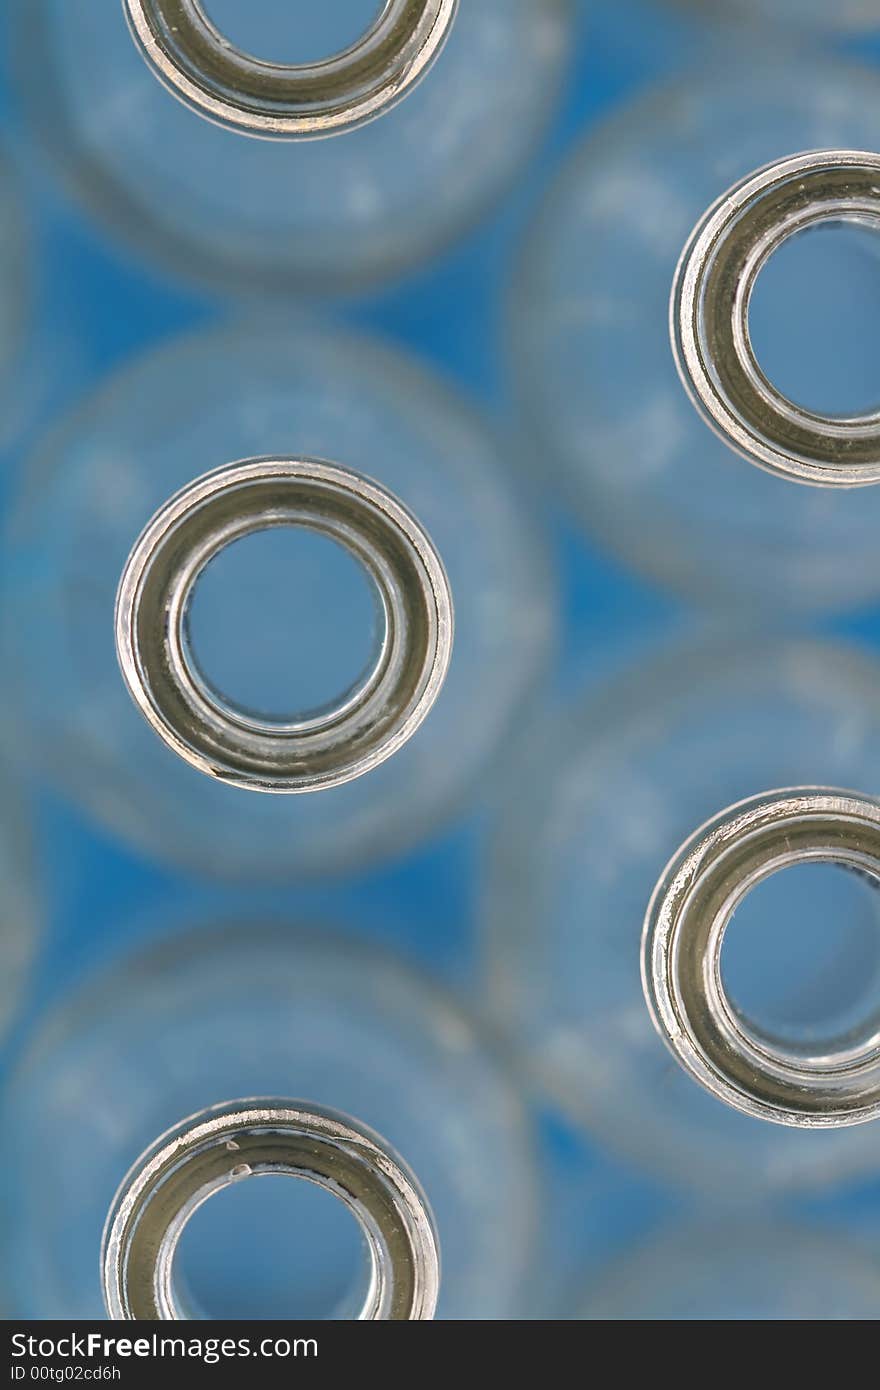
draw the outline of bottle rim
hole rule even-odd
[[[807,787],[761,793],[724,811],[694,833],[675,854],[657,883],[645,918],[641,948],[642,986],[655,1029],[684,1070],[715,1097],[747,1115],[781,1124],[812,1129],[849,1126],[880,1117],[880,1030],[876,1017],[831,1044],[797,1047],[756,1030],[730,1000],[721,973],[721,953],[726,930],[744,897],[771,874],[800,863],[832,863],[856,872],[880,888],[880,802],[861,794],[836,789]]]
[[[355,1120],[331,1110],[297,1101],[252,1099],[219,1104],[186,1119],[159,1137],[134,1164],[118,1191],[107,1218],[101,1251],[102,1283],[108,1316],[115,1320],[189,1320],[194,1314],[174,1274],[174,1261],[185,1226],[202,1203],[233,1184],[258,1176],[281,1175],[315,1183],[342,1202],[360,1224],[369,1254],[370,1277],[357,1320],[431,1320],[435,1314],[440,1278],[439,1248],[432,1215],[417,1180],[385,1141]]]
[[[426,718],[444,683],[453,650],[454,609],[448,578],[430,538],[403,504],[375,482],[332,463],[314,459],[259,458],[226,465],[191,482],[158,510],[135,544],[120,578],[115,613],[116,649],[123,678],[136,705],[158,735],[189,764],[217,779],[252,790],[275,793],[303,793],[344,784],[375,768],[403,746]],[[197,581],[211,560],[230,544],[257,531],[282,525],[303,527],[336,541],[353,555],[374,585],[383,630],[370,669],[334,703],[319,711],[285,721],[267,720],[230,702],[199,672],[187,640],[187,612]]]
[[[826,415],[803,408],[781,393],[760,368],[750,339],[749,310],[755,283],[770,257],[792,237],[823,224],[856,224],[880,233],[880,154],[848,150],[826,150],[798,154],[770,164],[731,187],[700,219],[684,249],[674,277],[670,307],[670,336],[679,376],[696,409],[710,426],[735,452],[771,474],[799,483],[827,487],[866,486],[880,482],[880,410],[849,416]]]
[[[267,139],[312,139],[351,130],[385,113],[405,97],[431,66],[447,39],[458,7],[458,0],[385,0],[377,17],[354,44],[322,61],[298,65],[261,60],[237,47],[214,26],[200,0],[122,0],[133,39],[152,72],[171,93],[205,119],[246,135]]]

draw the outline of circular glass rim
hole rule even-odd
[[[115,616],[116,647],[121,671],[132,698],[156,733],[183,759],[207,775],[252,790],[277,793],[303,793],[343,784],[367,773],[400,749],[418,729],[440,694],[451,660],[454,632],[454,609],[448,578],[431,540],[404,505],[373,481],[323,460],[271,458],[246,460],[221,467],[191,482],[158,510],[133,547],[119,582]],[[345,691],[338,702],[309,718],[280,722],[264,720],[232,705],[208,684],[192,661],[185,629],[188,604],[200,573],[223,548],[247,534],[276,525],[303,525],[342,543],[362,565],[380,594],[385,630],[373,665],[353,690]]]
[[[644,998],[657,1032],[685,1071],[718,1099],[752,1117],[804,1128],[834,1128],[864,1122],[880,1116],[880,1030],[875,1019],[846,1042],[807,1048],[793,1047],[756,1031],[729,998],[722,979],[721,954],[725,933],[742,898],[770,874],[795,864],[810,862],[839,864],[880,880],[880,802],[861,794],[834,789],[806,787],[762,793],[725,810],[694,833],[674,855],[659,880],[646,913],[641,944],[641,969]]]
[[[312,139],[350,131],[385,113],[405,97],[429,69],[447,40],[458,6],[458,0],[385,0],[375,19],[354,44],[320,62],[301,64],[276,63],[253,57],[229,41],[210,20],[200,0],[122,0],[133,41],[158,79],[173,95],[204,118],[241,134],[266,139]]]
[[[439,1249],[432,1215],[417,1181],[386,1142],[367,1127],[335,1111],[297,1101],[253,1099],[215,1105],[173,1126],[140,1156],[122,1183],[108,1213],[101,1250],[102,1283],[108,1316],[114,1320],[186,1320],[191,1316],[174,1276],[174,1261],[184,1228],[198,1207],[229,1185],[254,1177],[276,1174],[317,1183],[345,1205],[360,1225],[369,1251],[371,1272],[358,1320],[428,1320],[434,1318],[440,1283]]]
[[[674,276],[670,302],[670,339],[679,377],[695,408],[717,435],[739,455],[773,475],[804,484],[826,487],[868,486],[880,482],[880,410],[845,416],[821,414],[802,407],[779,392],[760,367],[753,349],[749,329],[750,300],[757,278],[773,253],[792,237],[823,223],[853,223],[880,233],[880,154],[848,150],[820,150],[777,160],[740,181],[720,197],[700,219],[682,253]]]

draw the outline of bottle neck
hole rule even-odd
[[[196,1210],[227,1187],[253,1178],[277,1175],[316,1183],[344,1204],[360,1226],[369,1255],[369,1272],[360,1306],[352,1315],[361,1320],[423,1320],[433,1318],[439,1287],[439,1255],[433,1221],[416,1180],[383,1140],[355,1121],[320,1108],[276,1100],[252,1100],[216,1106],[186,1120],[160,1138],[136,1163],[119,1190],[108,1217],[101,1256],[107,1314],[113,1319],[188,1320],[195,1315],[193,1304],[174,1269],[182,1233]]]

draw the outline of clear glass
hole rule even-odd
[[[468,1019],[429,983],[390,956],[333,934],[245,924],[179,934],[123,962],[66,998],[38,1026],[15,1067],[5,1097],[8,1134],[5,1231],[7,1272],[14,1271],[13,1295],[18,1316],[94,1320],[102,1315],[98,1259],[103,1223],[117,1188],[135,1159],[165,1130],[209,1105],[253,1096],[280,1095],[343,1111],[382,1135],[417,1174],[437,1222],[442,1265],[439,1317],[488,1318],[514,1315],[530,1256],[534,1217],[531,1136],[517,1088]],[[265,1258],[247,1233],[248,1208],[228,1207],[228,1244],[238,1257],[212,1269],[206,1244],[187,1268],[198,1296],[218,1296],[252,1316],[281,1315],[279,1305],[315,1306],[311,1278],[337,1289],[351,1268],[351,1245],[338,1233],[299,1270],[300,1287],[266,1289],[264,1312],[252,1293],[266,1284]],[[220,1196],[204,1210],[216,1220],[224,1210]],[[330,1254],[337,1249],[343,1262],[341,1274]],[[305,1208],[305,1221],[323,1219]]]
[[[29,253],[27,221],[18,181],[4,151],[0,149],[0,461],[4,461],[17,441],[35,391],[44,390],[43,379],[47,374],[47,364],[43,361],[40,385],[31,380],[34,364],[25,361],[33,294],[31,257]]]
[[[33,851],[29,812],[23,790],[5,763],[0,760],[0,1041],[4,1038],[24,1000],[30,972],[42,932],[42,913],[38,873]]]
[[[255,1254],[265,1273],[270,1260],[260,1260],[260,1246],[243,1254],[230,1219],[233,1194],[268,1195],[275,1207],[275,1222],[304,1263],[280,1269],[279,1292],[288,1294],[286,1314],[302,1313],[302,1301],[327,1293],[326,1283],[350,1284],[342,1309],[331,1297],[321,1312],[350,1320],[429,1320],[434,1317],[439,1289],[439,1253],[433,1219],[416,1177],[382,1137],[352,1117],[315,1104],[265,1096],[210,1106],[163,1133],[137,1161],[120,1185],[105,1224],[101,1252],[102,1285],[108,1316],[114,1320],[169,1320],[210,1318],[216,1314],[199,1285],[217,1285],[199,1265],[205,1251],[204,1233],[213,1215],[213,1241],[221,1231],[229,1276],[220,1282],[225,1297],[233,1301],[244,1277],[247,1297],[254,1307],[254,1289],[248,1268]],[[328,1234],[341,1278],[335,1281],[317,1268],[328,1253]],[[292,1181],[307,1200],[305,1223],[289,1201]],[[327,1202],[338,1204],[335,1229],[327,1227]],[[347,1218],[343,1247],[338,1246],[339,1217]],[[182,1243],[192,1272],[188,1277],[180,1257]],[[268,1316],[259,1296],[255,1303],[257,1315]],[[217,1217],[217,1198],[223,1195],[224,1209]],[[250,1214],[259,1218],[260,1206],[250,1205]],[[201,1239],[193,1239],[193,1218]]]
[[[826,0],[671,0],[680,7],[699,10],[719,19],[744,19],[786,27],[848,32],[880,27],[880,5],[877,0],[842,0],[830,5]]]
[[[18,187],[4,154],[0,151],[0,387],[21,345],[21,340],[25,330],[27,311],[28,260],[24,219]],[[3,439],[3,430],[0,426],[0,444]]]
[[[213,125],[172,98],[148,69],[129,34],[121,4],[71,6],[67,0],[16,0],[13,14],[17,87],[30,126],[50,153],[62,178],[114,229],[152,258],[158,257],[179,274],[246,292],[267,284],[343,290],[389,276],[421,260],[467,228],[502,193],[535,147],[557,97],[570,29],[569,0],[488,0],[461,6],[445,49],[424,80],[396,108],[371,124],[337,138],[293,143],[255,140]],[[264,0],[259,46],[289,61],[298,25],[307,57],[313,5],[292,7],[289,0]]]
[[[801,788],[763,792],[724,810],[687,840],[661,874],[645,919],[640,963],[645,997],[656,1029],[684,1070],[718,1099],[755,1118],[810,1129],[874,1122],[880,1117],[880,830],[880,801],[838,788]],[[728,930],[735,934],[740,907],[751,900],[752,933],[758,894],[769,945],[752,943],[751,976],[768,977],[774,948],[789,937],[790,959],[779,974],[783,1002],[798,1003],[802,976],[821,990],[825,949],[810,964],[806,941],[817,924],[834,964],[867,964],[866,975],[854,977],[845,991],[857,1017],[838,1026],[840,982],[825,976],[825,989],[806,1012],[805,1026],[780,1029],[740,1003],[752,980],[739,984],[740,999],[728,984]],[[769,913],[766,884],[782,880],[782,901]],[[830,903],[818,913],[812,883],[830,889]],[[868,957],[840,936],[841,930],[863,935]],[[846,890],[854,881],[862,900],[856,903]]]
[[[734,633],[676,646],[645,659],[576,711],[547,719],[523,747],[502,798],[489,869],[487,912],[491,992],[498,1017],[523,1050],[536,1076],[575,1120],[654,1175],[731,1198],[773,1189],[818,1187],[877,1165],[880,1129],[872,1123],[834,1132],[795,1131],[733,1111],[692,1081],[657,1036],[645,1003],[640,976],[640,937],[649,899],[668,861],[690,834],[719,811],[761,790],[806,784],[870,789],[880,784],[880,715],[876,697],[880,668],[868,656],[847,647],[790,638],[744,639]],[[752,892],[744,921],[729,924],[721,962],[726,984],[756,1028],[796,1046],[849,1031],[880,1008],[880,898],[869,883],[828,865],[784,870]]]
[[[173,496],[151,520],[131,552],[119,584],[115,613],[116,654],[130,695],[159,737],[193,766],[232,785],[275,793],[304,793],[343,784],[372,770],[416,734],[442,688],[453,649],[454,605],[443,565],[424,529],[390,492],[351,470],[317,460],[266,458],[234,463],[204,474]],[[320,594],[346,556],[362,571],[364,584],[374,591],[374,611],[360,629],[374,636],[374,651],[359,677],[345,682],[318,708],[291,695],[287,713],[272,717],[233,697],[196,656],[193,635],[204,626],[205,606],[192,603],[204,577],[244,541],[260,535],[264,545],[279,528],[293,533],[292,565],[278,569],[277,586],[253,605],[253,616],[239,615],[242,630],[262,621],[266,606],[277,600],[275,643],[295,653],[304,627],[318,623],[326,628],[330,648],[348,647],[348,625],[329,627]],[[296,592],[297,552],[306,537],[323,536],[339,554],[314,567],[310,615],[292,621]],[[226,624],[238,596],[218,606]]]
[[[47,227],[44,220],[47,210],[18,162],[19,151],[0,142],[0,484],[4,498],[25,453],[46,424],[76,400],[94,376],[96,346],[85,326],[80,289],[62,267],[60,283],[52,274],[57,264],[57,228]]]
[[[347,132],[381,116],[409,95],[441,51],[455,16],[459,0],[384,0],[367,8],[359,1],[360,19],[352,38],[344,20],[354,23],[352,0],[335,0],[338,12],[336,37],[325,33],[325,45],[317,63],[304,56],[316,35],[327,29],[326,23],[315,23],[314,6],[295,0],[282,12],[273,0],[258,0],[250,6],[263,21],[251,27],[258,46],[270,41],[264,30],[274,17],[279,38],[295,44],[297,33],[304,42],[301,57],[284,63],[280,43],[269,62],[255,54],[251,39],[235,39],[242,27],[240,21],[229,31],[216,2],[210,12],[198,0],[122,0],[133,40],[160,82],[190,109],[219,125],[261,139],[311,139]]]
[[[880,1290],[880,1274],[875,1261],[845,1241],[806,1229],[756,1217],[733,1224],[698,1222],[660,1236],[606,1270],[586,1296],[581,1315],[588,1320],[703,1321],[875,1320]]]
[[[876,596],[880,588],[873,544],[880,515],[880,489],[821,491],[769,477],[734,453],[699,419],[677,377],[669,338],[669,300],[677,261],[693,228],[709,206],[739,179],[784,154],[822,148],[872,149],[880,116],[880,92],[874,73],[797,53],[784,60],[730,41],[723,63],[716,57],[682,81],[648,93],[588,137],[555,183],[527,239],[514,287],[509,329],[517,389],[524,417],[542,443],[542,468],[550,467],[585,526],[638,570],[703,602],[806,611],[841,609]],[[846,246],[847,256],[837,275],[851,291],[823,304],[824,275],[806,281],[793,261],[786,286],[774,294],[773,353],[827,386],[828,352],[812,370],[818,338],[846,335],[846,305],[873,297],[875,260]],[[870,375],[876,358],[851,334],[837,354],[853,375],[868,376],[873,402],[880,400],[880,378]],[[804,244],[834,250],[827,230],[804,233]],[[846,386],[843,364],[834,378]]]
[[[435,380],[383,344],[303,321],[289,328],[268,322],[206,331],[164,346],[112,379],[45,442],[30,464],[7,540],[3,642],[19,718],[19,749],[117,835],[166,858],[225,874],[289,876],[340,869],[409,847],[473,794],[503,746],[546,660],[554,606],[540,546],[508,475],[504,454],[485,426]],[[359,780],[306,797],[258,796],[204,776],[163,746],[132,704],[116,665],[112,606],[129,549],[155,510],[185,482],[221,464],[262,454],[323,458],[374,478],[407,505],[431,537],[448,573],[457,614],[450,673],[429,717],[403,750]],[[219,568],[236,553],[227,549],[192,615],[191,638],[205,671],[235,701],[270,710],[292,692],[294,707],[340,695],[339,675],[355,682],[370,644],[371,599],[338,546],[338,561],[286,528],[250,537],[239,566]]]

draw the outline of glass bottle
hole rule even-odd
[[[121,5],[72,7],[64,0],[20,0],[13,13],[14,75],[26,119],[66,184],[123,238],[185,277],[247,292],[266,285],[339,291],[397,274],[453,239],[500,196],[536,145],[558,92],[570,29],[569,0],[487,0],[459,7],[446,45],[424,80],[396,107],[368,125],[334,138],[294,143],[253,139],[214,125],[173,98],[149,71],[129,33]],[[377,5],[353,0],[327,7],[270,0],[245,7],[227,0],[211,0],[206,12],[237,46],[278,61],[312,61],[349,44],[376,18]]]
[[[695,225],[710,205],[738,180],[775,159],[808,149],[873,149],[880,106],[875,73],[801,53],[785,56],[729,39],[723,61],[710,46],[702,68],[667,86],[650,91],[589,135],[559,176],[530,231],[512,290],[510,338],[520,408],[570,503],[588,528],[634,567],[702,602],[807,611],[843,609],[879,592],[872,540],[880,513],[880,491],[818,490],[768,476],[733,453],[696,415],[677,377],[670,344],[669,303],[676,264]],[[780,247],[759,275],[749,313],[758,362],[784,394],[825,414],[858,414],[873,409],[880,392],[871,342],[877,321],[876,228],[851,224],[814,229]]]
[[[5,1040],[6,1034],[25,997],[28,979],[42,929],[39,881],[31,838],[28,809],[22,788],[6,763],[0,759],[0,884],[3,890],[0,905],[0,1040]]]
[[[382,343],[304,320],[289,327],[266,321],[205,330],[158,348],[115,376],[46,441],[31,462],[7,537],[4,638],[17,716],[15,736],[23,751],[114,833],[158,855],[221,874],[291,876],[339,869],[411,846],[476,789],[503,744],[545,662],[554,609],[541,547],[505,470],[506,460],[485,426],[435,380]],[[455,605],[456,637],[449,674],[429,717],[405,747],[364,778],[305,797],[258,796],[200,774],[162,745],[131,703],[118,670],[113,641],[113,599],[128,553],[158,505],[198,475],[228,463],[266,455],[312,457],[376,479],[418,517],[443,559]],[[357,682],[374,652],[376,610],[372,586],[357,562],[332,540],[288,525],[242,539],[207,567],[189,604],[188,631],[200,669],[231,701],[270,719],[288,719],[329,704]]]
[[[29,272],[25,223],[18,187],[4,152],[0,152],[0,384],[4,389],[0,399],[4,399],[7,376],[25,335],[28,309],[28,294]],[[0,442],[4,439],[5,428],[0,434]]]
[[[844,1240],[759,1214],[746,1221],[693,1220],[683,1228],[666,1232],[607,1269],[587,1293],[580,1315],[594,1321],[621,1320],[747,1320],[874,1320],[880,1288],[880,1274],[875,1261]]]
[[[350,131],[380,117],[406,97],[431,67],[446,42],[458,8],[458,0],[383,0],[378,12],[370,0],[343,0],[334,7],[338,38],[325,44],[328,56],[316,61],[289,62],[278,52],[267,62],[265,26],[273,16],[271,4],[249,27],[246,44],[240,16],[234,16],[232,34],[225,28],[222,0],[180,6],[179,0],[122,0],[131,36],[158,80],[182,103],[217,125],[263,139],[315,139]],[[298,42],[308,42],[312,30],[331,26],[313,14],[310,31],[301,21],[297,28]]]
[[[785,29],[814,29],[847,33],[876,28],[880,22],[880,11],[875,0],[841,0],[840,4],[829,6],[822,0],[710,0],[708,5],[702,0],[673,0],[681,7],[698,9],[720,19],[740,19],[769,24]]]
[[[503,791],[489,869],[487,905],[489,980],[497,1013],[540,1079],[572,1118],[654,1175],[732,1199],[774,1189],[817,1188],[871,1168],[880,1153],[880,1130],[875,1123],[824,1131],[791,1129],[737,1112],[693,1082],[657,1036],[642,994],[640,942],[649,901],[666,865],[688,836],[717,813],[763,789],[803,786],[876,787],[880,784],[880,726],[876,698],[878,665],[855,648],[791,637],[750,638],[734,633],[673,645],[630,669],[564,719],[546,719],[522,751]],[[818,1047],[864,1025],[880,1008],[880,919],[873,881],[825,863],[797,861],[757,885],[739,905],[724,939],[720,969],[726,992],[759,1032],[793,1048]]]
[[[861,979],[853,1015],[832,1028],[809,1026],[811,1021],[795,1015],[790,1030],[774,1019],[767,1027],[739,1002],[729,983],[728,930],[757,889],[765,899],[767,885],[784,870],[831,869],[852,876],[867,918],[877,929],[880,880],[880,801],[863,793],[828,787],[800,787],[761,792],[724,810],[702,826],[677,850],[659,879],[646,914],[642,939],[641,970],[646,1002],[658,1033],[683,1069],[717,1099],[752,1117],[809,1131],[873,1122],[880,1118],[880,1056],[877,1009],[868,980]],[[767,916],[764,932],[785,937],[792,927],[783,912]],[[834,1015],[835,984],[831,981],[824,1003]],[[848,908],[853,921],[860,921],[853,902],[844,900],[839,914]],[[846,966],[845,949],[830,964]],[[825,927],[832,941],[836,923],[832,918]],[[826,1011],[816,1009],[820,1023]]]
[[[177,1267],[186,1227],[206,1201],[256,1178],[280,1177],[308,1183],[341,1204],[360,1229],[365,1266],[363,1288],[332,1310],[333,1317],[362,1320],[428,1320],[434,1317],[439,1285],[439,1251],[432,1217],[415,1176],[380,1136],[347,1115],[283,1098],[251,1098],[208,1107],[165,1132],[137,1159],[118,1190],[105,1223],[101,1254],[102,1281],[107,1312],[113,1320],[189,1320],[200,1316],[200,1306]],[[289,1223],[286,1239],[304,1241],[308,1238],[299,1223]]]
[[[5,139],[5,131],[0,142],[0,491],[4,504],[24,455],[45,427],[75,400],[95,377],[95,346],[84,329],[84,318],[78,288],[64,279],[67,267],[61,269],[61,284],[54,274],[58,259],[52,230],[46,226],[46,213],[27,170],[22,168],[21,147]]]
[[[10,1125],[3,1233],[17,1316],[86,1319],[102,1316],[98,1258],[103,1221],[125,1173],[160,1133],[211,1105],[275,1094],[352,1116],[388,1141],[417,1175],[434,1215],[442,1256],[441,1318],[513,1317],[530,1258],[535,1198],[530,1131],[516,1085],[472,1023],[433,985],[384,952],[331,932],[240,922],[176,932],[123,960],[61,1000],[30,1036],[14,1067],[3,1102]],[[356,1225],[338,1201],[308,1182],[234,1182],[193,1215],[178,1249],[176,1268],[208,1316],[330,1316],[363,1269],[363,1248]],[[291,1223],[296,1223],[301,1240],[290,1242]]]
[[[203,474],[169,499],[149,521],[130,554],[119,582],[115,607],[116,651],[129,694],[157,735],[192,766],[231,785],[278,794],[304,793],[341,785],[374,769],[408,742],[427,717],[445,681],[453,645],[454,607],[443,563],[417,519],[391,493],[356,472],[313,459],[269,457],[242,461]],[[297,528],[308,537],[327,540],[368,576],[375,604],[373,648],[362,671],[341,695],[317,708],[270,714],[252,710],[218,687],[203,670],[192,640],[190,618],[201,579],[231,546],[280,527]]]

